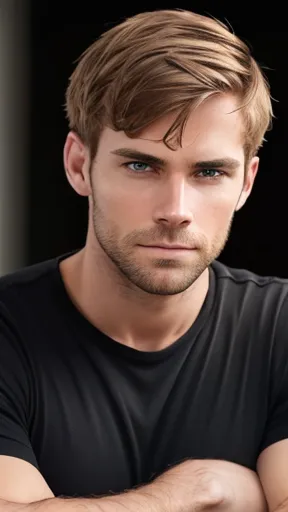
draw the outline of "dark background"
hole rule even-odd
[[[190,9],[203,14],[209,14],[231,25],[235,33],[248,42],[257,61],[264,67],[271,86],[275,116],[273,130],[266,135],[267,141],[260,152],[261,161],[260,168],[252,193],[246,204],[236,215],[230,239],[219,260],[231,266],[245,268],[261,274],[288,277],[286,242],[287,235],[288,191],[288,173],[285,156],[287,143],[287,68],[288,33],[281,21],[285,21],[284,6],[279,10],[276,3],[265,7],[249,4],[225,5],[221,2],[182,2],[178,4],[156,3],[137,4],[137,8],[129,8],[124,5],[106,3],[102,5],[94,1],[50,1],[40,0],[31,2],[31,72],[30,91],[31,97],[29,169],[29,184],[28,265],[80,247],[85,241],[87,222],[87,200],[77,196],[66,180],[62,160],[63,147],[68,129],[63,106],[66,86],[75,61],[86,48],[105,29],[127,16],[148,10],[177,7]]]

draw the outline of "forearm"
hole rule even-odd
[[[70,498],[53,498],[29,504],[20,504],[0,501],[0,512],[96,512],[195,512],[201,512],[209,509],[210,512],[221,512],[225,510],[222,506],[223,501],[217,481],[197,469],[194,471],[193,467],[184,463],[171,469],[148,485],[116,495],[89,499],[83,498],[78,499]]]
[[[246,468],[223,461],[194,461],[190,460],[178,465],[161,475],[148,485],[113,496],[87,499],[54,498],[26,505],[6,502],[0,500],[0,512],[125,512],[200,512],[204,511],[217,512],[242,512],[247,510],[255,512],[267,512],[266,503],[261,486],[256,474]]]
[[[127,512],[176,512],[180,512],[180,508],[171,508],[171,503],[168,496],[166,496],[156,489],[156,492],[151,492],[148,486],[140,491],[130,491],[126,493],[108,497],[87,499],[85,498],[76,499],[72,498],[55,498],[29,504],[21,504],[6,502],[0,500],[0,512],[92,512]]]
[[[20,504],[7,502],[0,500],[0,512],[83,512],[124,512],[163,512],[184,512],[205,511],[207,507],[195,496],[194,503],[183,508],[183,504],[182,500],[177,500],[177,496],[172,496],[168,489],[163,488],[159,485],[155,485],[152,489],[150,486],[143,487],[141,490],[133,491],[109,497],[89,499],[84,498],[76,499],[65,498],[61,499],[55,498],[29,504]],[[209,506],[210,511],[220,512],[222,508],[217,506],[213,507]]]
[[[20,504],[7,502],[0,500],[0,512],[89,512],[123,512],[125,509],[125,512],[163,512],[165,511],[178,512],[178,508],[174,510],[170,508],[170,503],[159,500],[159,496],[150,495],[149,490],[130,492],[109,497],[85,499],[87,498],[76,499],[72,498],[53,498],[29,504]]]
[[[159,492],[155,489],[156,492],[152,492],[148,489],[143,489],[142,492],[129,492],[124,495],[94,499],[61,499],[55,498],[29,504],[22,504],[12,503],[0,500],[0,512],[95,512],[132,512],[193,512],[197,510],[198,512],[207,510],[207,505],[201,505],[195,496],[193,508],[190,505],[184,508],[174,500],[172,501],[168,492],[167,494]],[[214,507],[209,507],[210,512],[215,511],[222,511],[221,507],[216,506]]]

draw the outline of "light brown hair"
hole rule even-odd
[[[96,154],[99,137],[104,126],[108,126],[116,130],[123,130],[129,137],[134,137],[154,121],[169,113],[178,113],[177,118],[164,137],[164,143],[173,149],[173,144],[180,145],[185,124],[191,110],[212,94],[230,92],[235,93],[239,99],[239,106],[242,110],[245,130],[243,143],[245,151],[246,161],[256,154],[263,142],[265,133],[270,126],[273,115],[269,85],[258,63],[253,58],[247,45],[229,30],[225,25],[214,19],[187,11],[176,9],[141,13],[125,20],[102,34],[81,56],[71,77],[66,93],[66,108],[70,129],[77,133],[90,150],[92,160]]]

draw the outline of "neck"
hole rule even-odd
[[[207,268],[190,288],[183,293],[172,296],[159,296],[149,294],[135,287],[118,272],[112,262],[108,263],[92,251],[86,246],[83,250],[60,263],[60,269],[66,289],[72,301],[89,322],[114,340],[138,350],[149,351],[155,351],[163,349],[170,345],[183,335],[195,321],[201,309],[209,287],[209,272]]]

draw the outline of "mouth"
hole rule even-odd
[[[183,245],[175,244],[168,245],[166,244],[156,244],[154,245],[149,245],[141,246],[141,247],[149,249],[156,249],[164,251],[184,251],[188,252],[196,249],[195,248],[191,246],[191,247]]]

